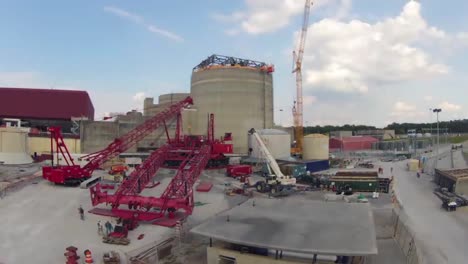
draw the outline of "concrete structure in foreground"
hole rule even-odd
[[[208,264],[220,263],[219,259],[228,259],[235,262],[222,262],[227,263],[295,263],[333,263],[338,256],[346,256],[353,263],[364,263],[366,256],[377,254],[376,237],[373,216],[368,204],[336,203],[306,200],[302,201],[284,199],[280,200],[272,199],[252,199],[237,207],[216,216],[191,230],[190,232],[211,238],[211,246],[207,248]],[[313,258],[326,259],[332,262],[322,261],[312,262]],[[212,239],[216,239],[214,244]]]

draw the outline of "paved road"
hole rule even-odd
[[[424,174],[418,179],[415,172],[410,172],[406,171],[406,161],[391,163],[382,163],[385,173],[390,175],[390,167],[394,168],[395,183],[394,187],[397,195],[403,206],[404,213],[403,218],[407,218],[410,228],[414,230],[417,235],[417,242],[418,248],[422,253],[424,263],[436,264],[451,263],[455,264],[468,263],[468,250],[467,246],[468,240],[468,211],[460,211],[449,213],[441,209],[441,202],[432,192],[435,186],[432,182],[432,175]],[[448,168],[452,167],[450,150],[446,147],[441,149],[442,157],[438,162],[438,168]],[[464,167],[466,164],[460,151],[455,151],[453,155],[455,167]]]

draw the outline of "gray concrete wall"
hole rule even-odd
[[[192,73],[191,86],[191,94],[194,100],[195,108],[198,108],[196,120],[192,127],[193,134],[206,134],[207,115],[210,113],[215,113],[215,136],[218,138],[226,132],[233,133],[234,152],[239,153],[248,153],[248,129],[253,128],[261,129],[273,127],[273,80],[272,75],[267,73],[256,70],[243,68],[216,68]]]
[[[114,139],[122,136],[129,132],[142,122],[136,123],[130,123],[94,121],[84,121],[81,126],[81,149],[82,153],[90,153],[102,150],[108,146]],[[139,148],[158,147],[166,142],[167,138],[163,127],[160,127],[128,150],[125,152],[136,152],[138,147]],[[173,138],[175,129],[170,127],[175,127],[175,123],[171,124],[169,120],[170,134]]]

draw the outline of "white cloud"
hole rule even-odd
[[[413,111],[417,108],[413,105],[411,105],[405,102],[401,101],[397,101],[394,105],[394,111],[399,112]]]
[[[450,103],[446,101],[444,101],[437,106],[442,109],[442,111],[452,112],[456,112],[460,110],[461,110],[462,107],[459,105]]]
[[[427,117],[427,113],[423,111],[420,111],[415,105],[402,101],[397,101],[393,106],[393,108],[389,115],[389,119],[393,120],[393,122],[421,122],[421,118]],[[388,123],[388,119],[386,122]]]
[[[147,23],[143,17],[136,14],[134,14],[123,9],[111,6],[105,6],[104,11],[112,14],[124,19],[126,19],[134,23],[144,26],[147,30],[151,32],[165,37],[178,42],[183,42],[184,40],[182,37],[174,33],[164,29],[162,29],[154,25]]]
[[[104,9],[104,11],[111,13],[122,18],[128,19],[129,20],[135,23],[144,23],[144,19],[140,16],[135,14],[133,14],[127,11],[116,7],[110,6],[105,6]]]
[[[425,96],[424,95],[424,100],[428,102],[432,101],[433,99],[433,97],[429,95]]]
[[[424,50],[415,44],[444,39],[448,34],[441,30],[428,25],[420,13],[420,2],[410,1],[404,7],[401,13],[397,16],[372,24],[357,20],[352,20],[348,22],[341,22],[335,19],[324,19],[309,26],[306,44],[303,70],[305,77],[305,89],[318,89],[349,93],[364,93],[376,86],[418,79],[423,79],[447,73],[449,71],[449,67],[441,63],[434,62],[430,55]],[[298,40],[299,32],[296,32],[294,39]]]
[[[219,22],[235,24],[234,28],[227,31],[228,32],[237,32],[242,31],[252,35],[273,32],[286,26],[290,23],[292,17],[303,14],[304,8],[304,1],[292,0],[245,0],[245,9],[241,11],[235,11],[230,14],[215,14],[211,17]],[[313,4],[311,14],[315,10],[331,3],[339,5],[336,17],[341,18],[345,17],[349,11],[351,6],[351,0],[323,0],[321,1],[313,1]]]

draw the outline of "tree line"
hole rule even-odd
[[[407,133],[408,129],[416,129],[418,133],[424,133],[423,129],[432,129],[433,133],[436,133],[437,123],[435,122],[433,123],[393,123],[387,126],[385,129],[394,129],[396,134],[403,134]],[[464,119],[462,120],[457,120],[445,121],[439,122],[439,127],[441,130],[441,132],[445,132],[446,129],[448,133],[468,133],[468,119]]]
[[[337,126],[328,125],[324,126],[310,126],[304,127],[304,134],[318,133],[323,134],[328,134],[333,131],[351,131],[355,132],[359,130],[368,130],[379,129],[374,126],[362,125],[353,125],[345,124],[347,125]],[[393,123],[388,125],[383,129],[394,129],[396,134],[406,134],[409,129],[416,129],[418,133],[424,133],[423,128],[428,130],[433,129],[433,133],[437,133],[436,132],[437,123]],[[442,131],[446,129],[448,130],[448,133],[468,133],[468,119],[464,119],[462,120],[457,120],[445,121],[439,122],[439,126]]]

